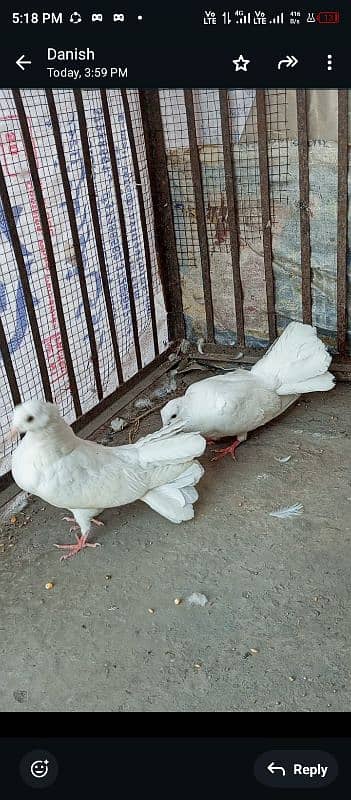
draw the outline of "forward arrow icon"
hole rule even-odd
[[[298,61],[295,56],[287,56],[285,59],[281,60],[278,64],[278,70],[280,70],[282,65],[283,66],[290,67],[294,67],[297,65]]]

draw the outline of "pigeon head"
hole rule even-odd
[[[37,399],[27,401],[15,407],[14,410],[12,426],[12,433],[16,435],[28,432],[36,432],[45,429],[51,423],[58,420],[60,416],[59,410],[57,406],[51,403],[41,401]]]
[[[174,399],[168,402],[161,411],[161,416],[163,427],[169,424],[173,423],[182,419],[181,411],[182,409],[181,398],[177,398],[179,399]]]

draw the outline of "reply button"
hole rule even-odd
[[[322,788],[331,784],[336,778],[338,774],[338,765],[333,755],[324,751],[306,749],[302,750],[279,749],[266,752],[258,757],[254,766],[255,777],[260,783],[273,788]]]
[[[294,763],[293,768],[293,775],[305,775],[311,778],[317,776],[321,776],[321,778],[325,778],[329,768],[328,766],[323,766],[319,762],[317,766],[311,766],[303,765],[298,763]]]

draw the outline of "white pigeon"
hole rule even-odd
[[[82,532],[75,545],[55,545],[68,551],[62,558],[70,557],[84,548],[98,546],[87,542],[91,521],[103,526],[103,522],[93,519],[105,509],[141,500],[170,521],[177,523],[194,518],[193,504],[199,498],[195,486],[203,475],[205,469],[194,459],[204,452],[206,445],[205,439],[197,433],[183,433],[183,424],[178,422],[149,435],[129,446],[109,447],[77,437],[61,417],[56,405],[38,400],[30,400],[14,408],[12,435],[26,433],[12,456],[12,475],[18,486],[27,492],[32,493],[54,506],[69,509],[75,519],[64,518],[76,523]]]
[[[234,456],[236,447],[247,438],[248,432],[260,427],[279,415],[295,402],[301,394],[312,392],[325,391],[332,389],[335,383],[334,377],[328,370],[332,358],[323,342],[317,338],[316,329],[311,326],[297,322],[292,322],[287,326],[282,334],[250,371],[241,369],[205,379],[190,385],[182,397],[169,401],[161,411],[163,425],[178,421],[184,421],[184,430],[198,430],[210,441],[235,435],[235,441],[228,447],[218,451],[217,459],[227,454]]]

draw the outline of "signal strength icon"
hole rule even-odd
[[[241,10],[237,10],[236,12],[235,10],[235,16],[238,18],[235,20],[236,24],[250,24],[251,22],[251,14],[250,12],[246,13],[245,12]]]
[[[282,12],[276,16],[271,20],[270,19],[270,24],[283,24],[284,22],[284,12]]]

